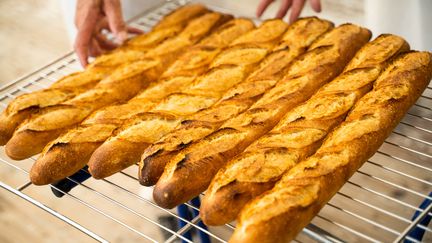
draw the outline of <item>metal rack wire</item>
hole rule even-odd
[[[310,241],[329,242],[354,241],[396,241],[418,242],[420,233],[432,234],[432,230],[427,221],[432,215],[432,140],[432,88],[430,83],[427,89],[375,155],[363,166],[322,210],[297,238],[298,242]],[[191,242],[184,234],[192,229],[208,235],[212,242],[226,242],[235,227],[233,224],[207,229],[202,226],[198,215],[189,220],[182,217],[174,211],[161,208],[142,194],[143,187],[138,185],[135,165],[115,175],[99,181],[90,179],[82,183],[69,178],[71,182],[79,184],[71,192],[64,192],[65,196],[57,200],[71,202],[74,210],[63,208],[61,204],[55,203],[47,199],[46,187],[33,186],[28,178],[28,171],[35,158],[19,162],[12,161],[6,157],[3,150],[0,150],[0,170],[12,170],[13,178],[8,177],[0,178],[0,187],[20,197],[97,241],[104,242],[112,240],[108,234],[99,230],[98,224],[108,227],[115,227],[131,239],[159,242],[164,240],[160,232],[165,231],[169,236],[166,242],[173,242],[180,240]],[[16,96],[46,87],[59,78],[71,72],[81,69],[75,56],[71,53],[54,61],[48,65],[28,75],[7,84],[0,88],[0,105],[4,108]],[[159,6],[151,9],[132,21],[132,25],[148,31],[162,16],[188,1],[165,1]],[[157,222],[156,215],[170,215],[183,223],[182,227],[173,229]],[[187,202],[186,207],[192,210],[200,210],[195,206]],[[215,10],[231,12],[231,10],[214,6]],[[79,218],[75,212],[79,212]]]

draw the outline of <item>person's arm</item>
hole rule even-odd
[[[306,0],[282,0],[281,3],[280,7],[276,15],[276,18],[283,18],[287,13],[291,7],[291,11],[289,19],[290,23],[294,22],[299,16],[304,6],[304,4]],[[261,0],[258,6],[256,14],[259,18],[262,15],[267,8],[274,0]],[[311,6],[314,11],[319,12],[321,11],[321,5],[320,0],[310,0],[310,2]]]
[[[127,33],[141,33],[141,30],[127,26],[123,19],[120,0],[78,0],[75,18],[75,24],[77,28],[77,35],[75,40],[74,49],[81,63],[84,68],[88,63],[88,56],[97,56],[116,47],[127,39]],[[103,28],[109,31],[115,36],[115,42],[108,40],[102,32]]]

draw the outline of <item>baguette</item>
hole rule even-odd
[[[178,87],[184,86],[192,82],[198,75],[202,74],[207,70],[210,63],[219,52],[236,38],[254,28],[253,22],[245,19],[234,19],[221,26],[218,30],[212,33],[197,44],[191,47],[178,58],[161,76],[160,80],[156,82],[150,87],[146,89],[125,104],[109,106],[96,111],[85,120],[78,127],[71,129],[47,145],[33,167],[31,174],[32,182],[38,184],[47,184],[71,175],[83,167],[87,164],[91,155],[107,138],[111,136],[116,128],[120,127],[123,122],[129,118],[139,113],[147,111],[165,97],[170,94],[178,91]]]
[[[385,70],[375,83],[374,89],[358,101],[344,122],[331,132],[317,152],[312,156],[298,164],[286,173],[273,189],[263,194],[246,205],[239,215],[237,227],[230,242],[288,242],[296,236],[343,185],[365,161],[373,155],[402,118],[412,104],[413,105],[427,85],[432,76],[432,54],[427,52],[412,52],[401,56]]]
[[[212,181],[201,204],[200,214],[203,222],[209,225],[221,225],[234,220],[241,209],[247,202],[267,190],[271,189],[284,172],[315,152],[321,144],[325,136],[337,125],[341,123],[356,101],[372,89],[373,83],[378,77],[390,59],[402,52],[409,51],[409,44],[401,38],[393,35],[382,35],[361,48],[347,66],[342,74],[332,81],[324,86],[306,102],[288,112],[270,132],[253,143],[241,154],[237,156],[218,172]]]
[[[183,31],[178,35],[165,41],[156,47],[148,51],[141,60],[127,64],[115,70],[111,75],[100,82],[93,88],[63,103],[45,108],[35,116],[25,121],[17,128],[12,137],[6,145],[6,151],[7,155],[14,159],[24,159],[41,152],[45,145],[50,141],[54,139],[67,129],[79,123],[92,112],[100,108],[111,104],[124,102],[131,98],[144,88],[151,82],[157,80],[161,73],[186,47],[190,46],[208,33],[214,28],[227,21],[231,17],[217,13],[208,13],[191,21]]]
[[[265,60],[261,63],[259,68],[244,81],[230,89],[217,104],[207,109],[202,110],[187,117],[176,130],[169,133],[160,140],[149,147],[144,153],[140,162],[139,177],[141,185],[150,186],[155,184],[161,175],[170,156],[180,149],[185,145],[198,140],[216,129],[223,124],[223,122],[249,108],[267,90],[273,87],[282,77],[286,69],[294,58],[305,52],[308,46],[322,34],[333,28],[333,24],[328,21],[319,19],[315,17],[311,17],[298,20],[292,24],[282,38],[281,42]]]
[[[169,162],[154,189],[153,196],[156,203],[163,207],[171,208],[198,195],[206,189],[216,172],[231,158],[245,149],[248,145],[271,129],[285,113],[311,96],[323,85],[339,74],[358,49],[369,40],[371,33],[366,29],[350,24],[344,24],[328,32],[309,47],[309,51],[297,58],[290,66],[286,74],[276,86],[270,90],[247,110],[224,123],[221,128],[195,143],[188,146],[175,155]]]
[[[268,20],[256,29],[249,32],[235,40],[229,47],[217,56],[210,66],[210,70],[196,79],[192,84],[165,98],[150,111],[131,118],[117,130],[115,134],[106,141],[93,153],[88,164],[90,173],[96,178],[103,178],[119,171],[139,161],[140,157],[147,146],[156,141],[162,136],[173,129],[188,115],[202,109],[209,107],[219,100],[225,91],[246,78],[255,68],[258,64],[278,42],[287,27],[286,23],[280,20]]]
[[[22,122],[45,107],[53,106],[70,99],[94,87],[97,83],[122,64],[140,60],[146,51],[153,48],[164,40],[178,34],[184,27],[189,20],[204,13],[209,12],[204,6],[197,4],[193,4],[180,8],[162,19],[154,29],[148,33],[137,36],[128,41],[124,46],[116,49],[110,53],[97,57],[84,71],[73,73],[64,77],[56,82],[46,89],[26,94],[16,97],[0,115],[0,145],[5,145],[12,135],[17,126]]]

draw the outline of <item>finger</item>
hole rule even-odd
[[[279,9],[276,15],[276,18],[283,18],[286,14],[288,10],[291,6],[292,4],[292,0],[283,0]]]
[[[114,35],[119,43],[123,43],[127,38],[127,34],[126,25],[123,19],[121,8],[121,5],[119,0],[104,0],[104,8],[105,14],[107,18],[109,26],[111,31]]]
[[[97,5],[89,4],[85,4],[89,1],[78,1],[77,5],[77,9],[76,18],[81,20],[76,22],[78,31],[76,36],[74,45],[74,49],[82,66],[84,67],[88,64],[88,60],[89,47],[92,37],[92,35],[96,27],[97,20],[100,16],[99,9]]]
[[[104,17],[103,19],[99,21],[98,25],[98,29],[100,30],[105,29],[109,31],[110,31],[110,27],[107,18]],[[138,28],[137,28],[130,26],[126,26],[126,30],[128,33],[135,34],[140,34],[144,33],[144,31]]]
[[[256,13],[257,17],[261,17],[263,13],[267,8],[274,0],[261,0],[258,6]]]
[[[107,50],[111,50],[119,46],[115,43],[111,41],[103,34],[99,32],[100,33],[96,33],[94,36],[96,39],[100,47]]]
[[[315,12],[321,12],[321,4],[320,0],[310,0],[310,4],[312,8]]]
[[[93,29],[92,25],[93,25],[92,21],[84,24],[78,31],[75,42],[74,47],[76,53],[79,59],[82,66],[85,67],[88,63],[88,55],[90,43],[92,38]]]
[[[75,20],[75,26],[78,28],[84,23],[87,21],[88,16],[96,16],[94,15],[100,13],[102,4],[102,0],[94,0],[90,1],[86,0],[78,0],[76,1]]]
[[[127,26],[127,29],[128,33],[135,34],[143,34],[144,32],[144,31],[138,28],[133,27],[129,26]]]
[[[107,18],[106,17],[102,17],[102,18],[98,20],[96,31],[99,32],[104,29],[109,31],[110,30]]]
[[[299,17],[302,10],[304,6],[305,0],[293,0],[289,22],[291,23],[293,22]]]
[[[90,56],[95,57],[96,57],[104,53],[104,52],[95,38],[93,38],[91,42],[90,49],[89,47],[89,52]]]
[[[101,31],[104,29],[109,30],[108,23],[108,22],[105,16],[103,18],[99,20],[93,36],[98,42],[100,47],[104,48],[105,49],[112,49],[118,46],[119,45],[112,40],[108,39],[108,37]]]
[[[83,45],[79,46],[75,45],[74,48],[75,52],[77,55],[80,63],[82,67],[86,67],[88,64],[88,45]]]

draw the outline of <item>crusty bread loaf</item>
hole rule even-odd
[[[21,95],[15,98],[2,113],[0,116],[0,145],[5,145],[12,135],[14,131],[22,122],[33,114],[37,114],[40,110],[46,107],[53,106],[70,99],[92,88],[116,68],[122,64],[132,62],[138,60],[143,56],[141,51],[124,50],[124,51],[114,53],[101,56],[88,66],[85,71],[73,73],[60,79],[47,89]]]
[[[276,86],[268,91],[252,106],[246,111],[225,122],[221,128],[195,143],[180,151],[170,160],[155,187],[153,195],[155,201],[161,206],[171,208],[198,195],[206,189],[214,175],[228,160],[244,150],[248,145],[271,129],[285,113],[311,96],[324,84],[328,82],[338,75],[353,56],[369,39],[371,34],[368,30],[352,24],[346,24],[338,27],[325,34],[309,47],[309,51],[296,59],[289,68],[285,76],[278,82]]]
[[[374,154],[401,119],[409,108],[423,92],[432,76],[432,54],[425,52],[412,52],[401,56],[385,70],[375,83],[374,89],[358,101],[344,122],[329,134],[316,154],[301,162],[286,173],[273,189],[248,203],[242,211],[238,219],[237,227],[230,242],[288,242],[298,234],[342,186],[355,171],[369,158]]]
[[[12,135],[14,131],[22,121],[37,113],[42,108],[58,104],[74,97],[79,94],[84,92],[93,87],[115,69],[121,65],[141,59],[146,51],[153,48],[164,40],[178,34],[184,27],[189,20],[210,11],[203,6],[198,4],[191,4],[180,8],[162,19],[154,29],[148,33],[134,37],[123,46],[107,54],[98,57],[82,72],[73,73],[59,80],[46,89],[22,95],[14,99],[2,113],[0,116],[0,145],[5,145]]]
[[[162,74],[160,79],[125,104],[109,106],[96,111],[91,115],[79,126],[68,131],[47,145],[41,155],[36,162],[34,168],[43,168],[44,171],[51,171],[50,174],[40,172],[35,175],[31,175],[33,183],[44,184],[52,182],[71,175],[83,167],[87,164],[91,155],[107,138],[111,136],[116,128],[120,127],[123,122],[129,118],[139,113],[144,112],[149,110],[162,99],[168,95],[178,91],[179,87],[183,87],[190,83],[199,75],[204,73],[215,56],[239,36],[253,29],[254,25],[252,21],[245,19],[234,19],[221,26],[218,30],[213,32],[197,44],[189,48]]]
[[[41,152],[45,145],[67,129],[81,122],[92,112],[104,106],[119,102],[124,102],[130,99],[151,82],[157,80],[163,71],[185,48],[190,46],[206,35],[212,30],[227,21],[233,17],[217,13],[209,13],[192,20],[180,34],[166,40],[155,48],[148,50],[146,54],[138,61],[132,62],[117,69],[109,76],[100,82],[93,88],[67,101],[57,105],[48,107],[42,110],[35,116],[21,124],[14,133],[13,137],[9,141],[6,146],[6,152],[12,159],[24,159]]]
[[[205,7],[204,5],[197,3],[190,3],[192,4],[187,4],[176,9],[164,16],[152,29],[155,30],[163,29],[180,24],[185,23],[186,23],[191,19],[209,12],[210,10]]]
[[[236,84],[244,80],[258,65],[269,52],[278,42],[288,25],[280,20],[268,20],[256,29],[249,32],[239,37],[225,50],[218,55],[211,64],[209,71],[199,77],[189,85],[170,95],[153,107],[150,111],[131,118],[117,130],[115,134],[106,141],[93,153],[88,164],[90,173],[96,178],[106,177],[138,162],[145,148],[165,134],[171,131],[188,115],[210,106],[220,99],[224,92]]]
[[[319,19],[315,17],[310,17],[298,20],[289,26],[280,43],[275,48],[271,54],[265,58],[258,69],[251,74],[247,79],[229,90],[224,95],[222,99],[215,105],[188,116],[177,129],[169,133],[160,140],[149,147],[144,153],[140,162],[139,178],[142,185],[149,186],[156,184],[165,167],[171,155],[186,145],[202,138],[222,125],[224,121],[235,116],[250,107],[255,101],[261,97],[263,93],[271,88],[283,77],[284,71],[294,58],[305,52],[308,46],[322,34],[333,28],[333,24],[328,21]]]
[[[323,87],[307,101],[288,112],[272,130],[249,146],[245,151],[237,156],[219,171],[211,183],[202,202],[200,213],[202,220],[208,225],[221,225],[234,220],[241,209],[249,200],[272,188],[282,175],[296,164],[312,154],[318,149],[326,135],[337,125],[342,122],[348,112],[355,103],[359,99],[367,92],[371,90],[374,82],[391,59],[398,54],[409,50],[409,45],[402,38],[392,35],[381,35],[376,39],[362,47],[347,66],[342,74]]]

